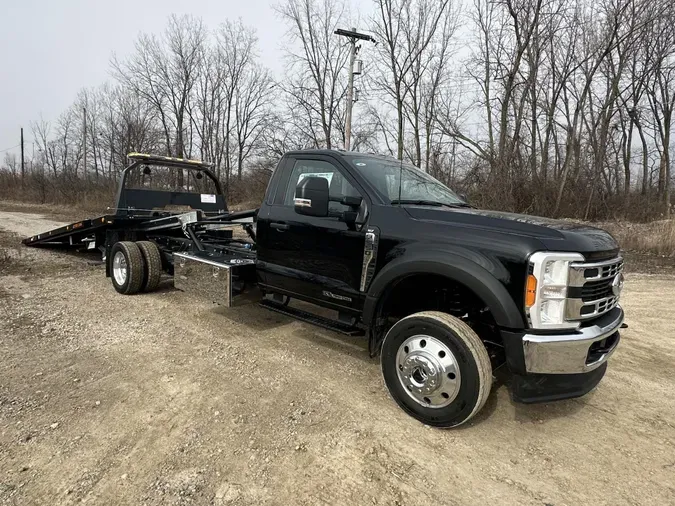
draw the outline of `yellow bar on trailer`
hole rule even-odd
[[[190,164],[206,166],[211,166],[212,164],[208,162],[204,162],[200,160],[195,160],[172,157],[154,155],[134,152],[128,154],[127,157],[131,159],[138,160],[166,161],[169,162],[190,163]]]

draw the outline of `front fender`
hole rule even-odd
[[[371,284],[364,304],[363,321],[366,325],[370,325],[376,313],[379,300],[393,284],[407,276],[415,274],[434,274],[443,276],[462,284],[474,292],[489,308],[498,326],[511,329],[521,329],[525,327],[522,313],[502,283],[486,268],[462,256],[444,251],[428,251],[422,254],[418,254],[413,257],[407,255],[397,258],[386,264],[376,276]],[[500,263],[500,268],[505,269]]]

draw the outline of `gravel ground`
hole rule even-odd
[[[0,504],[56,505],[61,504],[326,504],[422,504],[675,504],[675,324],[671,318],[675,276],[629,272],[623,302],[630,324],[599,388],[581,399],[527,407],[511,402],[506,384],[496,384],[485,408],[470,424],[449,432],[426,427],[407,416],[387,397],[377,362],[368,358],[365,343],[304,324],[254,306],[226,310],[206,304],[165,284],[157,293],[126,297],[116,294],[97,259],[19,246],[19,237],[44,231],[60,219],[10,209],[0,214]]]

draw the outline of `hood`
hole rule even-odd
[[[416,206],[405,206],[406,211],[414,219],[454,226],[488,230],[496,233],[533,238],[541,242],[546,249],[553,251],[562,251],[579,252],[586,256],[587,261],[597,261],[616,256],[620,249],[615,239],[607,232],[601,229],[578,223],[520,214],[465,208],[447,208]]]

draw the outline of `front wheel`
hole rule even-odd
[[[477,334],[464,322],[445,313],[429,311],[414,314],[400,320],[389,330],[382,344],[381,363],[384,380],[389,392],[403,410],[417,419],[428,425],[447,428],[458,426],[475,416],[487,401],[492,381],[492,367],[487,351]]]

